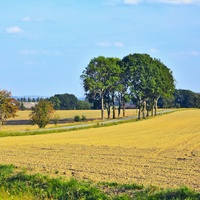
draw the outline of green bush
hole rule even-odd
[[[85,115],[82,115],[82,116],[81,120],[84,121],[88,120],[87,119]]]
[[[77,115],[77,116],[74,117],[74,121],[76,122],[80,122],[81,121],[81,117]]]
[[[56,113],[53,117],[53,119],[52,119],[54,124],[57,125],[60,119],[60,116],[57,114]]]

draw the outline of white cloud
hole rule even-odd
[[[191,57],[200,56],[200,52],[196,51],[192,51],[188,52],[180,51],[181,52],[177,52],[173,54],[175,57],[182,57],[187,58],[185,57],[190,57],[193,56]]]
[[[97,45],[101,47],[108,47],[113,45],[109,42],[98,42]]]
[[[189,53],[193,56],[199,56],[200,54],[200,53],[196,51],[193,51]]]
[[[121,3],[127,5],[135,5],[141,2],[142,4],[142,2],[145,3],[160,3],[175,4],[200,4],[200,0],[122,0]]]
[[[121,3],[121,0],[106,0],[104,1],[105,5],[108,5],[113,6]]]
[[[9,27],[5,29],[5,32],[9,34],[18,34],[23,32],[24,31],[17,26],[12,26],[14,27]]]
[[[161,1],[157,0],[157,2],[165,3],[172,4],[199,4],[200,2],[200,0],[159,0]]]
[[[142,1],[140,0],[123,0],[123,4],[132,5],[138,4],[138,3]]]
[[[107,42],[98,42],[97,45],[101,47],[121,47],[119,48],[124,47],[124,44],[121,42],[113,42],[115,43]]]
[[[27,22],[29,22],[33,20],[29,17],[24,17],[22,20],[22,21]]]
[[[63,54],[61,52],[57,51],[40,50],[31,50],[25,49],[18,52],[23,55],[41,55],[54,56],[59,57],[57,56],[62,56]]]
[[[112,44],[114,45],[112,46],[119,47],[124,47],[124,44],[121,42],[116,42]]]
[[[47,21],[43,18],[32,18],[27,16],[23,18],[22,17],[21,21],[26,22],[43,22]]]
[[[159,52],[158,49],[154,48],[151,48],[149,51],[149,52],[154,53],[155,53]]]

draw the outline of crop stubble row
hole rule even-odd
[[[182,185],[186,185],[196,190],[200,191],[200,187],[199,183],[200,177],[200,128],[199,121],[200,115],[199,110],[191,110],[178,112],[160,117],[135,123],[122,124],[116,126],[61,133],[45,135],[20,137],[0,138],[0,163],[12,163],[21,167],[26,167],[34,172],[39,172],[66,177],[74,177],[80,179],[91,179],[95,181],[113,181],[131,183],[133,182],[147,185],[151,184],[163,187],[178,187]]]

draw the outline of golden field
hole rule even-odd
[[[39,129],[37,125],[32,125],[27,121],[31,118],[29,116],[31,112],[32,111],[21,111],[17,112],[17,117],[7,120],[8,124],[1,127],[1,131],[11,131],[28,130],[32,130]],[[87,119],[93,119],[100,120],[100,115],[101,111],[99,110],[58,110],[57,112],[56,110],[52,117],[53,119],[53,116],[57,115],[59,116],[61,120],[71,120],[77,115],[79,115],[81,117],[82,115],[86,116]],[[127,109],[126,112],[126,116],[133,116],[137,115],[136,110],[131,109]],[[55,127],[55,125],[54,124],[50,124],[45,127],[48,128]],[[69,123],[59,123],[59,126],[62,126],[69,125]],[[9,125],[9,122],[13,121],[18,124],[16,125]],[[104,111],[105,120],[107,117],[107,113],[108,112]],[[117,115],[117,110],[116,112],[116,117]],[[122,112],[121,115],[122,117]],[[112,118],[112,113],[111,116]]]
[[[200,110],[183,110],[149,119],[136,122],[121,124],[114,126],[87,129],[75,131],[50,134],[46,135],[24,136],[0,138],[0,163],[5,164],[13,164],[20,167],[24,167],[33,172],[40,172],[56,176],[61,176],[67,178],[74,177],[80,179],[91,179],[95,181],[111,181],[142,184],[147,185],[151,184],[161,187],[177,187],[185,185],[200,192]]]

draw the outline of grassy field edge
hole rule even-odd
[[[123,184],[112,182],[103,182],[95,183],[91,181],[80,181],[73,179],[68,180],[64,180],[60,178],[52,178],[39,174],[27,174],[24,169],[19,169],[13,165],[4,165],[0,164],[0,199],[17,199],[15,200],[24,199],[79,199],[116,199],[114,200],[122,199],[126,200],[137,199],[135,200],[144,199],[151,200],[164,199],[168,200],[174,199],[178,200],[189,199],[196,200],[200,199],[200,193],[194,191],[186,187],[183,187],[175,189],[165,189],[159,188],[155,186],[146,186],[134,184]]]

